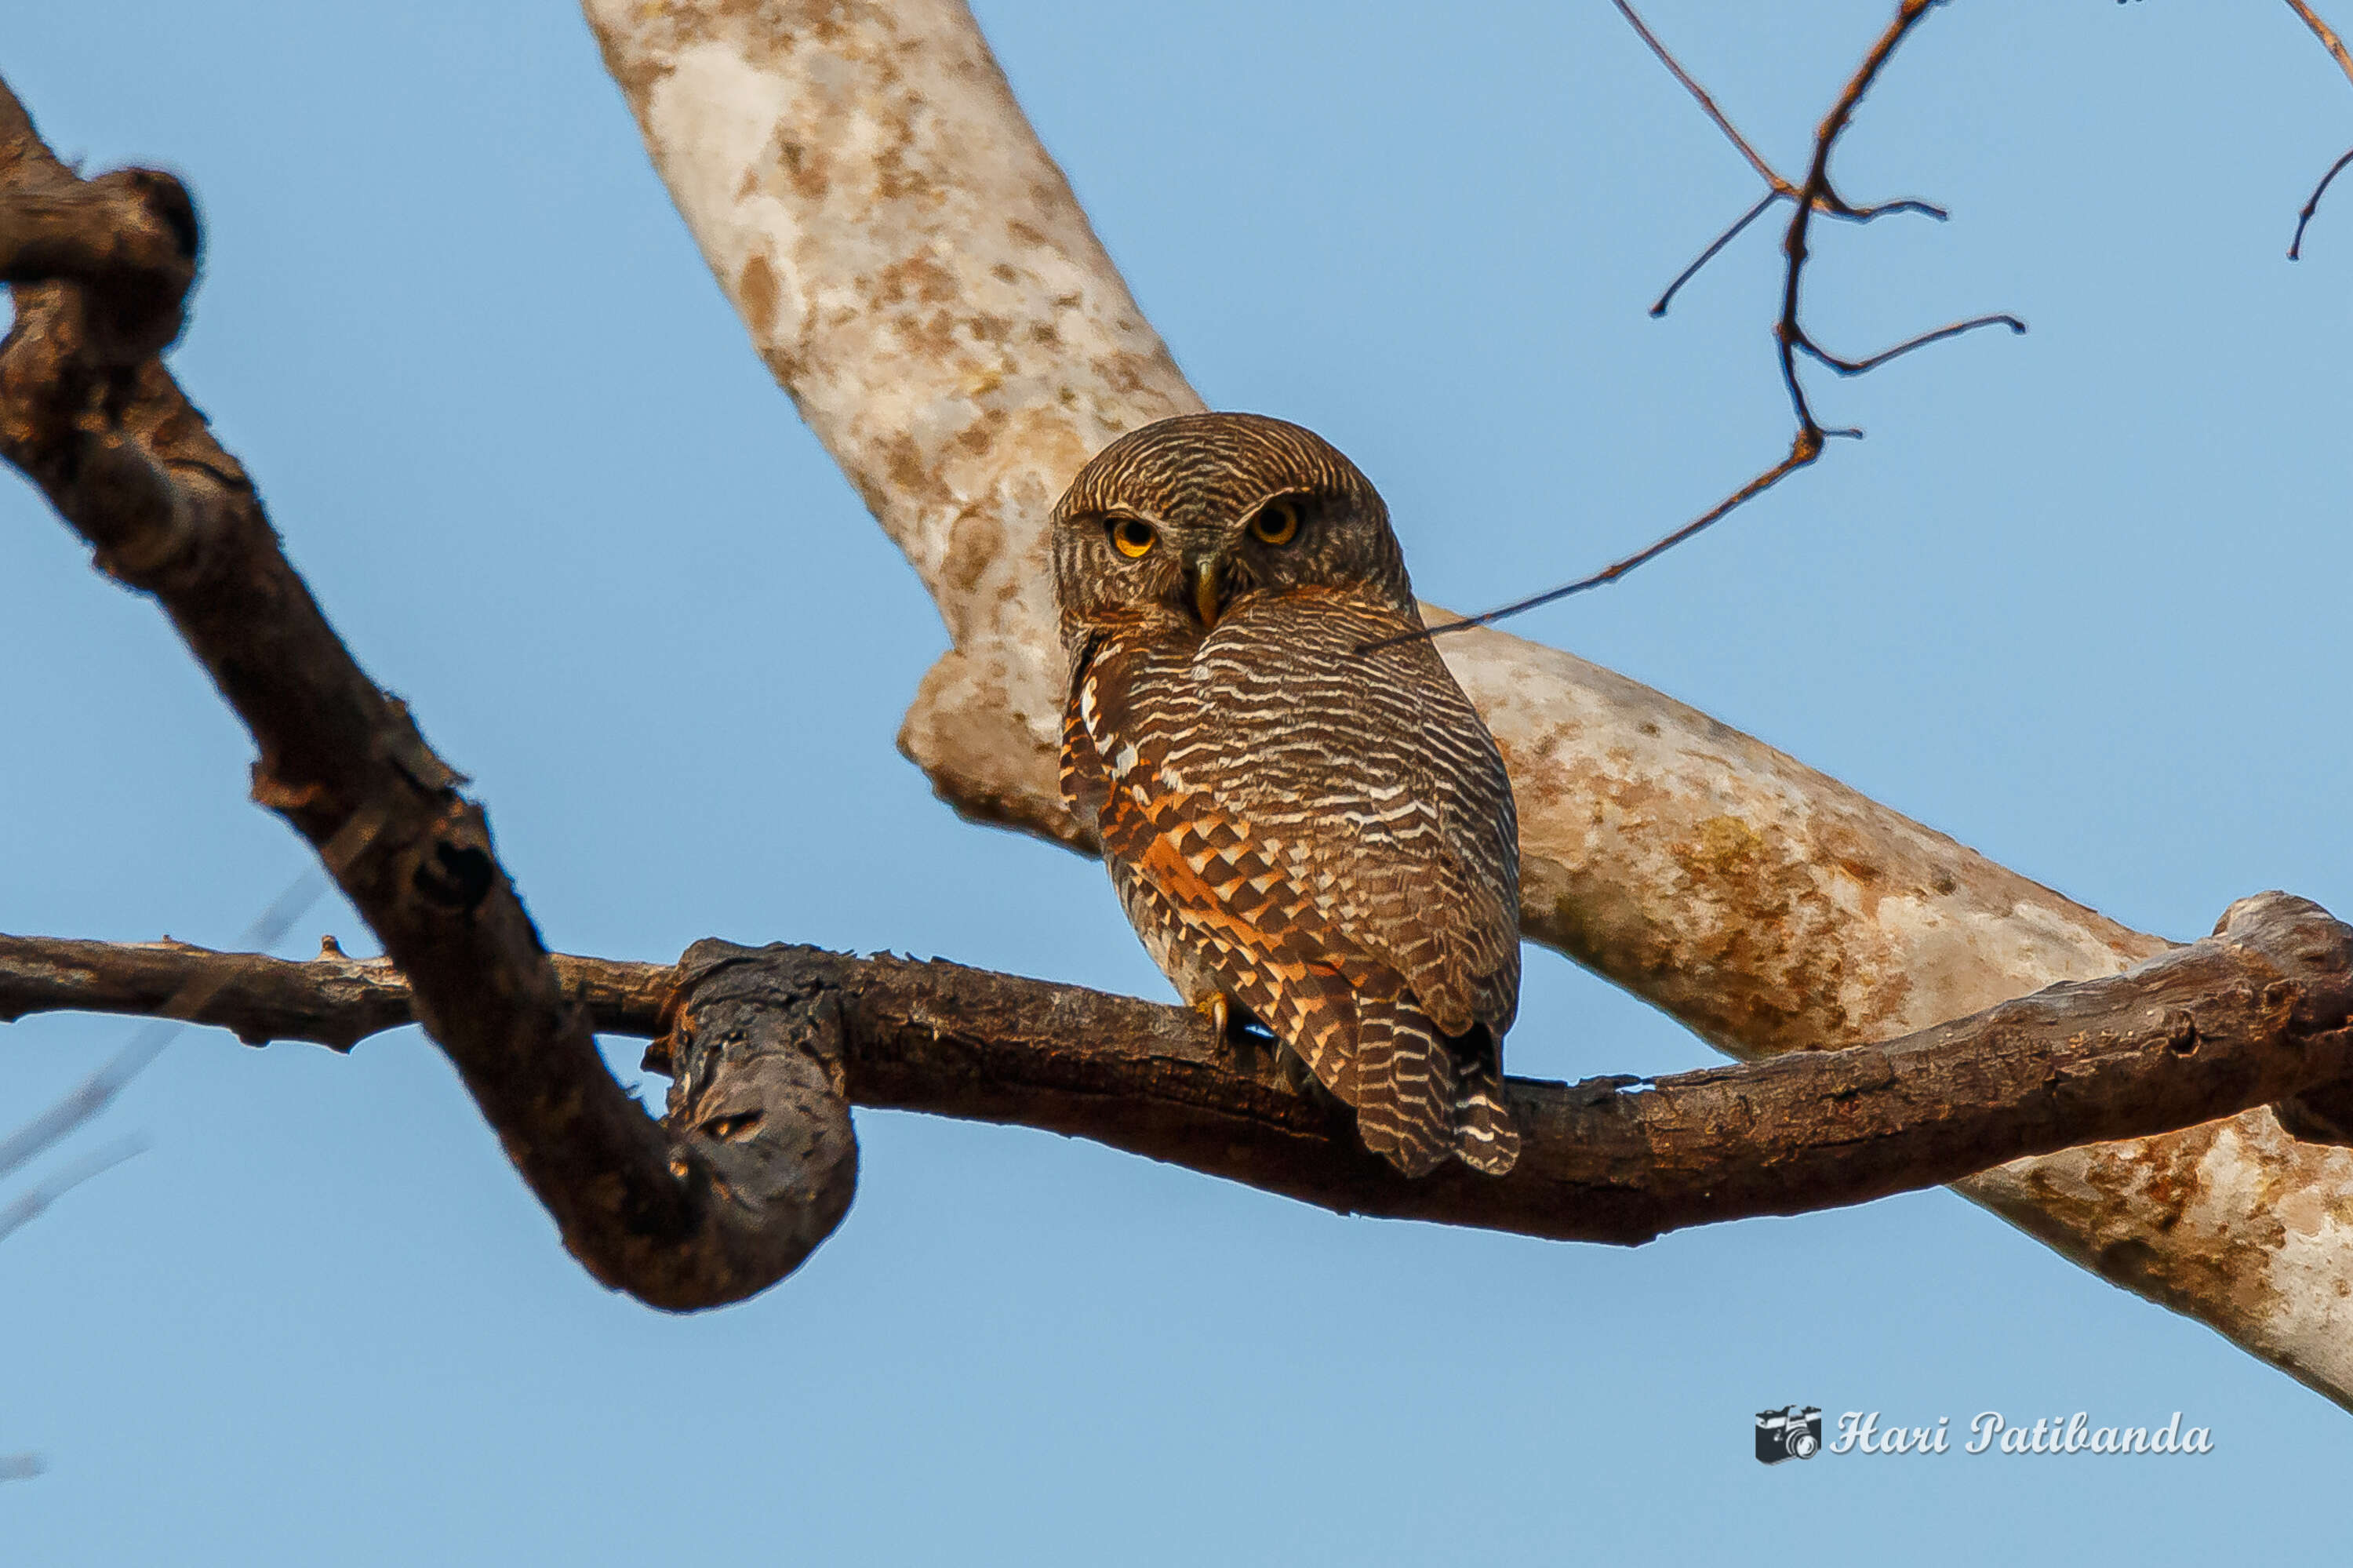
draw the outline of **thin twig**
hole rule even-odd
[[[1750,144],[1713,100],[1710,94],[1690,75],[1635,11],[1628,0],[1612,0],[1613,4],[1659,60],[1687,90],[1711,120],[1779,197],[1794,197],[1797,187],[1778,174]]]
[[[1847,377],[1861,375],[1919,348],[1986,326],[2007,325],[2017,335],[2029,330],[2021,320],[2004,312],[1957,322],[1924,334],[1860,360],[1847,360],[1825,352],[1809,339],[1800,339],[1795,347],[1820,364]]]
[[[1819,453],[1819,443],[1812,452],[1806,452],[1795,442],[1789,454],[1689,524],[1593,575],[1429,630],[1429,637],[1485,625],[1612,582],[1659,555],[1690,538],[1800,468],[1810,464]],[[1409,635],[1366,645],[1365,652],[1413,639]]]
[[[2341,37],[2303,0],[2286,0],[2287,5],[2315,35],[2348,77],[2353,82],[2353,52],[2348,50]],[[2322,177],[2300,210],[2287,257],[2291,261],[2299,260],[2302,242],[2307,227],[2326,193],[2337,177],[2353,160],[2353,149],[2341,155]]]
[[[47,1210],[52,1203],[85,1182],[143,1151],[149,1146],[142,1137],[122,1139],[69,1166],[40,1185],[0,1207],[0,1240],[4,1240]]]
[[[2301,244],[2307,226],[2312,219],[2324,195],[2339,174],[2349,164],[2353,164],[2353,150],[2349,150],[2336,161],[2324,175],[2300,210],[2287,257],[2292,261],[2300,260]]]
[[[2028,330],[2022,320],[2006,313],[1970,318],[1918,335],[1862,359],[1850,359],[1830,354],[1812,340],[1800,322],[1801,285],[1811,223],[1818,211],[1846,218],[1858,216],[1833,196],[1829,170],[1829,156],[1902,39],[1942,0],[1901,0],[1896,15],[1873,46],[1817,130],[1806,181],[1788,194],[1793,210],[1783,245],[1786,260],[1780,311],[1774,328],[1778,364],[1799,427],[1787,454],[1698,517],[1642,549],[1588,577],[1421,633],[1431,637],[1496,621],[1618,580],[1635,568],[1694,536],[1796,471],[1818,461],[1831,438],[1861,439],[1860,429],[1825,426],[1817,419],[1798,373],[1797,359],[1800,354],[1845,376],[1859,375],[1918,348],[1986,326],[2006,325],[2016,334]],[[1691,274],[1781,195],[1783,183],[1754,154],[1622,0],[1612,1],[1749,158],[1777,187],[1725,232],[1651,309],[1655,316]],[[1922,204],[1897,203],[1862,211],[1873,215],[1908,206],[1943,214]],[[1366,645],[1363,652],[1412,639],[1410,635]]]
[[[1649,308],[1648,313],[1653,318],[1664,317],[1675,295],[1736,238],[1781,197],[1778,190],[1768,191],[1737,219],[1713,240],[1666,288]]]

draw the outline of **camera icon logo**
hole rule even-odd
[[[1809,1459],[1820,1450],[1822,1433],[1821,1413],[1819,1407],[1792,1405],[1758,1413],[1756,1419],[1756,1456],[1760,1463],[1775,1464],[1789,1458]]]

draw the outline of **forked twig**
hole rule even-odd
[[[1679,291],[1777,200],[1796,200],[1801,188],[1777,172],[1746,139],[1626,0],[1611,2],[1655,57],[1696,101],[1706,115],[1768,186],[1767,194],[1712,241],[1663,291],[1648,311],[1654,317],[1664,316]],[[1826,184],[1810,199],[1817,209],[1845,221],[1867,223],[1878,217],[1898,213],[1915,213],[1945,221],[1950,214],[1939,206],[1915,198],[1905,198],[1862,207],[1852,207]]]
[[[1831,355],[1813,340],[1800,322],[1800,289],[1812,221],[1818,212],[1858,221],[1902,208],[1945,214],[1922,203],[1894,203],[1873,208],[1853,209],[1835,196],[1828,171],[1831,153],[1898,45],[1940,0],[1902,0],[1894,16],[1847,83],[1817,130],[1806,179],[1794,188],[1770,169],[1636,16],[1627,0],[1612,0],[1647,43],[1774,189],[1708,249],[1651,310],[1658,316],[1676,289],[1769,206],[1786,195],[1793,208],[1782,246],[1786,259],[1780,311],[1774,328],[1778,365],[1799,426],[1787,454],[1696,518],[1648,546],[1588,577],[1421,633],[1432,637],[1499,620],[1611,582],[1703,531],[1793,473],[1819,460],[1830,437],[1861,438],[1860,429],[1822,426],[1813,412],[1796,366],[1800,355],[1847,376],[1860,375],[1919,348],[1987,326],[2005,325],[2015,334],[2028,330],[2022,320],[2004,313],[1953,322],[1859,360]],[[1366,652],[1410,638],[1395,638],[1366,646]]]

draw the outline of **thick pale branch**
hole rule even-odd
[[[1499,1181],[1456,1168],[1412,1181],[1363,1152],[1342,1109],[1289,1088],[1267,1052],[1218,1040],[1198,1012],[938,962],[850,958],[808,948],[697,944],[680,968],[560,958],[568,992],[605,1032],[649,1034],[676,1018],[649,1060],[678,1074],[695,1124],[721,1138],[756,1131],[765,1107],[707,1092],[678,1054],[731,1030],[748,1052],[780,1027],[804,1043],[772,1055],[820,1097],[831,1092],[807,1064],[833,1063],[850,1102],[1039,1128],[1088,1139],[1335,1210],[1432,1220],[1555,1238],[1633,1243],[1694,1224],[1831,1208],[1953,1180],[2001,1161],[2084,1142],[2170,1130],[2342,1081],[2353,1071],[2353,930],[2306,901],[2274,893],[2233,905],[2211,937],[2106,980],[2062,985],[1902,1039],[1648,1080],[1508,1084],[1525,1148],[1513,1175]],[[0,938],[0,1019],[55,1007],[146,1012],[178,989],[212,980],[211,1021],[251,1040],[279,1034],[341,1044],[406,1020],[407,988],[390,965],[329,955],[301,964],[198,949]],[[665,1016],[659,1002],[675,981],[682,1002]]]
[[[685,1308],[740,1298],[790,1271],[840,1218],[854,1168],[843,1111],[819,1140],[836,1163],[797,1186],[770,1179],[807,1174],[705,1134],[691,1119],[658,1127],[610,1077],[493,851],[482,810],[460,793],[461,778],[428,747],[404,707],[362,673],[282,553],[251,484],[155,355],[176,330],[196,248],[195,216],[176,182],[142,171],[82,183],[42,145],[19,103],[0,85],[0,222],[26,225],[0,240],[15,291],[16,323],[0,352],[0,453],[37,484],[118,581],[154,596],[259,747],[253,794],[302,833],[414,985],[414,1005],[577,1257],[599,1278],[659,1306]],[[782,1104],[762,1138],[780,1145],[802,1137]]]
[[[762,355],[934,597],[955,646],[925,677],[900,736],[942,797],[962,813],[1085,847],[1060,802],[1055,768],[1061,662],[1053,630],[1042,521],[1078,465],[1119,432],[1198,407],[1021,114],[968,13],[957,0],[784,0],[754,9],[698,0],[656,6],[585,0],[586,12],[661,176]],[[1521,810],[1525,933],[1645,997],[1736,1055],[1855,1043],[1919,1030],[2054,982],[2111,975],[2165,946],[2068,900],[1681,704],[1575,657],[1486,630],[1440,643],[1503,746]],[[2353,1153],[2294,1142],[2266,1112],[2185,1131],[2021,1161],[1968,1180],[1960,1189],[2106,1277],[2198,1318],[2338,1401],[2353,1403],[2353,1228],[2336,1198],[2353,1187]]]

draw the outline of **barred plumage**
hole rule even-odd
[[[1364,1143],[1410,1175],[1425,1174],[1450,1154],[1493,1174],[1509,1170],[1519,1147],[1501,1095],[1500,1043],[1514,1013],[1519,973],[1516,827],[1508,783],[1493,739],[1426,640],[1360,651],[1421,624],[1381,499],[1347,459],[1303,429],[1254,416],[1203,415],[1167,420],[1115,441],[1082,470],[1054,514],[1056,587],[1071,679],[1062,751],[1064,796],[1100,832],[1115,886],[1147,949],[1190,1002],[1226,998],[1249,1010],[1356,1114]]]

